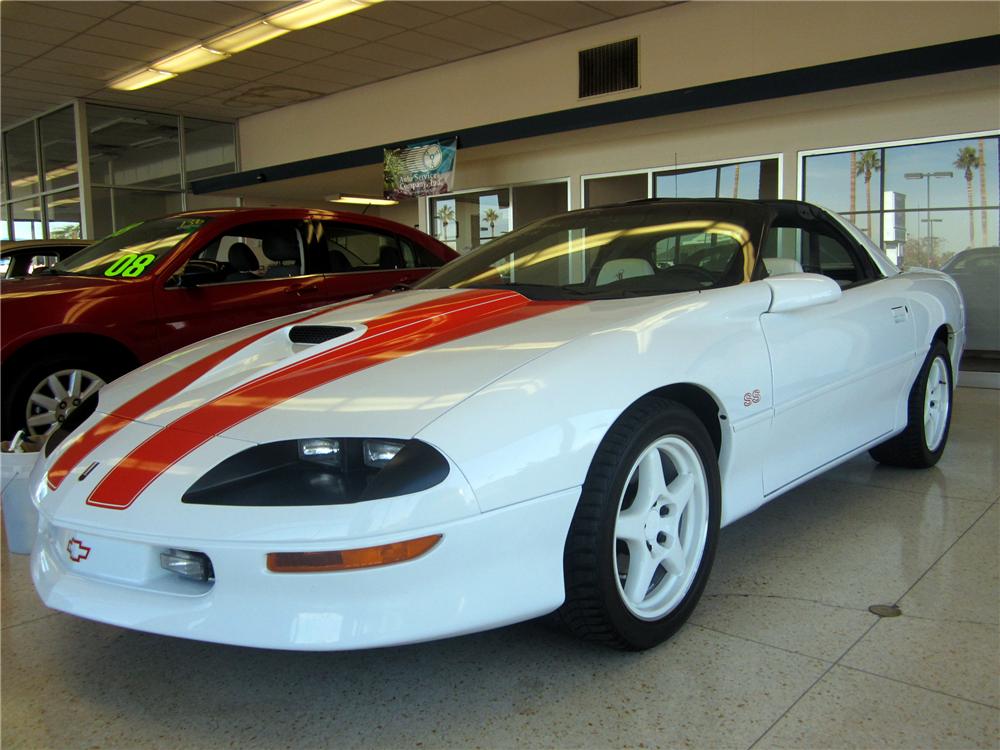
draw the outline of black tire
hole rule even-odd
[[[29,399],[36,386],[50,375],[64,370],[75,369],[82,370],[95,375],[105,382],[109,382],[130,369],[127,365],[119,361],[93,353],[75,349],[71,349],[39,357],[18,372],[10,373],[10,379],[4,393],[2,434],[4,439],[10,439],[18,430],[26,429],[26,411]],[[68,403],[64,416],[68,416],[75,406]]]
[[[721,517],[721,489],[715,448],[705,426],[689,409],[677,403],[654,397],[645,397],[632,406],[617,420],[603,440],[591,464],[567,538],[564,556],[566,599],[557,615],[565,627],[581,638],[625,650],[643,650],[659,644],[676,632],[692,613],[705,587],[715,555]],[[699,459],[707,487],[707,533],[697,570],[686,593],[673,608],[654,619],[637,617],[623,600],[624,595],[617,578],[616,523],[626,483],[638,459],[659,440],[668,436],[677,436],[693,447]]]
[[[931,346],[928,354],[910,391],[908,402],[908,420],[905,429],[899,434],[868,451],[873,459],[884,464],[908,468],[928,468],[935,465],[943,453],[949,435],[953,397],[953,380],[950,359],[946,345],[940,340],[936,340]],[[947,375],[946,389],[948,401],[946,409],[944,430],[934,450],[929,449],[925,432],[924,412],[929,376],[935,361],[941,363]]]

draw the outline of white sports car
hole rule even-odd
[[[796,201],[669,200],[576,211],[534,223],[461,257],[410,290],[347,302],[233,331],[177,352],[116,380],[52,434],[31,475],[31,498],[40,515],[30,570],[45,604],[79,616],[155,633],[250,646],[313,650],[352,649],[408,643],[477,631],[552,613],[578,635],[630,650],[651,647],[675,632],[697,605],[712,565],[720,528],[807,479],[865,450],[885,463],[922,468],[936,463],[948,438],[953,372],[964,344],[963,302],[951,278],[927,269],[900,273],[859,230],[830,212]]]

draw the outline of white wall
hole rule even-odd
[[[995,2],[691,2],[645,13],[335,94],[319,99],[246,118],[240,121],[242,168],[248,169],[414,138],[419,136],[660,91],[998,33],[1000,18]],[[640,38],[640,90],[581,100],[577,98],[577,51],[636,35]]]

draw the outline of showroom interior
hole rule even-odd
[[[689,622],[664,645],[638,653],[616,652],[570,638],[539,619],[427,643],[328,653],[258,649],[157,635],[78,618],[45,607],[34,592],[28,558],[3,547],[1,741],[9,748],[86,747],[701,747],[707,748],[996,747],[1000,744],[1000,169],[1000,4],[993,2],[679,2],[543,0],[356,0],[348,12],[282,24],[279,14],[310,4],[281,0],[5,0],[0,6],[2,158],[0,241],[102,239],[166,214],[221,208],[291,207],[360,213],[417,229],[463,256],[537,220],[570,211],[657,198],[789,199],[822,205],[852,222],[898,269],[941,268],[962,286],[970,335],[958,373],[948,448],[937,465],[924,471],[882,466],[863,452],[723,529],[712,576]],[[389,151],[432,140],[456,142],[453,178],[437,193],[382,201]],[[231,41],[252,26],[264,34],[252,42]],[[960,252],[982,264],[962,277]],[[201,51],[197,62],[177,63],[185,50]]]

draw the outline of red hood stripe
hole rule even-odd
[[[275,331],[366,300],[371,298],[366,297],[346,302],[328,306],[290,322],[264,330],[226,346],[170,375],[121,405],[88,430],[73,437],[62,454],[49,470],[46,479],[50,489],[56,490],[68,474],[99,446],[125,426],[177,394],[200,377],[241,350]]]
[[[435,346],[576,304],[572,302],[533,302],[514,292],[487,292],[476,290],[409,307],[369,321],[367,331],[358,339],[302,360],[252,380],[187,413],[137,447],[102,479],[86,501],[90,505],[121,510],[129,507],[152,482],[178,461],[216,435],[259,413],[317,387],[367,368]]]

